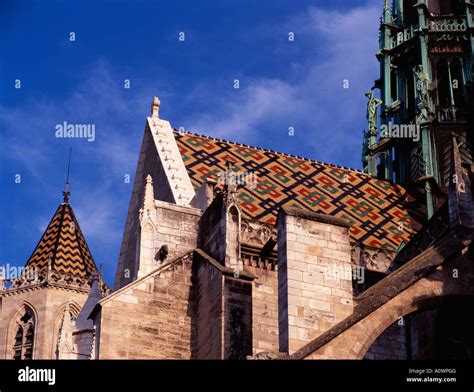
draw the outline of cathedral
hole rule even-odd
[[[146,121],[113,288],[105,284],[72,208],[67,186],[61,203],[25,266],[36,273],[0,281],[0,358],[5,359],[389,359],[474,359],[474,322],[469,315],[474,307],[474,202],[473,198],[474,4],[466,0],[385,0],[380,24],[379,49],[380,76],[367,94],[367,128],[363,135],[362,171],[173,129],[170,122],[161,118],[159,98],[154,98]]]

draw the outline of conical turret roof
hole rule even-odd
[[[64,201],[58,208],[51,221],[46,229],[34,251],[26,264],[27,267],[34,267],[40,272],[47,269],[49,264],[52,271],[70,274],[82,278],[90,278],[97,268],[83,234],[80,228],[72,208],[69,204],[67,196]]]

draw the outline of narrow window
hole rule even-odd
[[[16,332],[14,340],[13,353],[13,359],[18,360],[24,359],[25,360],[33,359],[33,347],[34,341],[35,321],[33,312],[29,308],[25,308],[20,314],[18,318],[15,323]]]

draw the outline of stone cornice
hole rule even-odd
[[[90,288],[79,287],[70,285],[52,283],[50,282],[44,282],[46,283],[33,284],[29,284],[18,288],[8,289],[0,292],[0,297],[4,297],[13,296],[25,292],[30,292],[39,290],[45,288],[52,288],[59,289],[67,291],[72,291],[77,293],[81,293],[88,294]]]

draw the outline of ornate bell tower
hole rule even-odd
[[[426,195],[427,218],[431,217],[442,202],[451,180],[450,173],[453,139],[458,143],[463,167],[471,167],[473,154],[472,147],[474,104],[474,25],[473,21],[474,5],[470,0],[393,0],[391,7],[389,0],[385,0],[380,30],[380,49],[377,54],[380,65],[380,77],[372,89],[380,89],[380,100],[375,98],[372,92],[368,94],[368,129],[364,134],[363,162],[365,170],[370,174],[408,186],[416,187]]]

